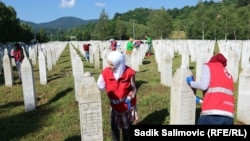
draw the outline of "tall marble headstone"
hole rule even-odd
[[[45,56],[41,50],[39,50],[38,60],[39,62],[39,68],[40,80],[40,84],[43,85],[47,84],[47,71],[46,64],[46,60]]]
[[[46,57],[47,63],[47,67],[48,71],[51,71],[53,69],[52,58],[52,54],[50,49],[47,49],[46,52],[47,53]]]
[[[79,91],[79,111],[80,115],[81,135],[81,140],[84,141],[103,141],[103,135],[102,118],[101,99],[100,91],[97,86],[94,78],[89,72],[85,72],[82,78],[81,87]]]
[[[188,75],[192,75],[192,73],[188,68],[188,67],[184,65],[179,68],[176,71],[173,77],[171,87],[170,109],[170,124],[185,124],[194,125],[195,123],[195,114],[196,108],[195,99],[195,95],[191,88],[186,82],[186,78]]]
[[[78,101],[79,97],[79,90],[81,86],[82,77],[84,73],[84,66],[82,61],[79,55],[75,55],[75,57],[73,59],[73,68],[72,66],[74,80],[75,96],[75,100]]]
[[[25,110],[27,112],[34,110],[35,110],[36,106],[36,97],[35,92],[34,75],[33,68],[31,63],[29,59],[25,56],[21,65],[21,69],[22,83],[23,94]]]
[[[3,63],[4,76],[5,82],[5,86],[12,87],[13,83],[13,72],[11,59],[9,57],[7,49],[4,50]]]
[[[250,80],[250,64],[248,64],[248,66],[244,68],[242,72],[240,73],[239,78],[238,96],[237,109],[237,120],[245,124],[250,124],[250,111],[249,113],[250,106],[249,102],[250,98],[250,86],[249,88]]]
[[[166,86],[171,86],[172,80],[172,58],[169,52],[165,52],[163,56],[162,57],[162,63],[161,78],[161,83]]]

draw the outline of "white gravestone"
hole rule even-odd
[[[91,76],[89,72],[86,72],[82,78],[81,87],[79,91],[79,111],[80,115],[81,135],[81,140],[84,141],[103,141],[103,134],[102,119],[101,94],[96,84],[94,77]]]
[[[4,50],[3,64],[4,76],[5,82],[5,86],[12,87],[13,83],[13,76],[12,63],[10,58],[9,57],[7,49]]]
[[[34,110],[35,110],[36,106],[36,97],[35,92],[34,75],[33,68],[29,59],[25,56],[21,65],[21,69],[22,83],[23,94],[25,110],[27,112]]]
[[[47,71],[46,64],[46,60],[45,56],[41,50],[39,50],[39,54],[38,58],[39,64],[39,68],[40,80],[40,84],[43,85],[47,84]]]
[[[79,90],[81,86],[82,77],[84,73],[84,66],[82,61],[79,55],[76,55],[73,59],[73,66],[75,67],[72,67],[74,80],[75,96],[75,100],[78,101],[79,94]]]
[[[187,66],[180,66],[182,67],[178,68],[173,77],[171,87],[170,109],[170,124],[175,124],[190,125],[194,125],[195,123],[195,116],[196,106],[195,99],[195,95],[191,88],[186,82],[186,78],[188,75],[192,75],[191,71],[189,70]]]
[[[249,113],[250,106],[249,102],[250,98],[250,86],[249,88],[250,80],[250,64],[248,64],[248,66],[244,68],[242,72],[240,73],[239,80],[238,94],[237,111],[237,120],[245,124],[250,124],[250,111]]]

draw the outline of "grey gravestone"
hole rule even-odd
[[[186,82],[186,78],[187,76],[192,74],[190,70],[189,70],[187,66],[180,66],[182,67],[178,68],[173,77],[171,86],[171,90],[170,109],[170,124],[189,124],[194,125],[195,123],[195,114],[196,108],[195,97],[194,93],[191,88],[188,85]]]
[[[79,109],[80,115],[81,135],[81,140],[84,141],[103,141],[103,135],[102,118],[101,99],[100,91],[97,86],[94,77],[91,76],[89,72],[86,72],[82,78],[81,87],[79,91]]]
[[[27,112],[34,110],[35,110],[36,106],[36,97],[35,92],[34,75],[33,68],[29,59],[25,56],[25,57],[21,65],[21,70],[22,82],[23,94],[25,110]]]

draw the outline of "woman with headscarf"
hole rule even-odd
[[[188,85],[189,85],[193,88],[202,90],[204,92],[204,96],[202,106],[200,117],[197,123],[199,125],[233,125],[234,121],[234,95],[233,93],[234,89],[234,85],[232,75],[227,71],[226,67],[227,63],[227,59],[223,56],[224,55],[220,53],[215,55],[208,61],[208,63],[203,64],[202,71],[201,79],[199,82],[195,81],[194,80],[192,76],[188,76],[186,80],[187,80]]]
[[[136,93],[135,76],[136,72],[125,64],[125,57],[121,52],[117,51],[111,51],[107,57],[107,61],[108,65],[106,68],[105,67],[99,76],[98,81],[97,79],[97,84],[100,90],[106,90],[107,95],[110,101],[111,111],[111,121],[112,139],[116,141],[120,141],[120,129],[122,129],[122,135],[123,141],[128,141],[130,136],[129,133],[129,128],[133,121],[137,120],[138,118],[136,104]]]

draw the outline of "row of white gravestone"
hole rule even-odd
[[[186,49],[180,53],[182,56],[182,62],[180,68],[177,69],[174,75],[171,79],[171,69],[166,69],[172,67],[172,61],[171,52],[166,52],[163,54],[161,54],[161,62],[159,62],[162,66],[160,72],[165,74],[161,76],[161,79],[169,79],[173,81],[166,83],[166,86],[171,86],[170,113],[170,124],[195,124],[195,110],[196,105],[195,100],[195,96],[193,90],[187,85],[185,80],[186,76],[193,74],[189,68],[189,53]],[[102,127],[101,102],[100,96],[100,92],[97,87],[94,78],[87,72],[83,74],[81,70],[77,76],[81,78],[81,84],[77,89],[78,96],[77,100],[79,104],[79,109],[81,125],[81,132],[82,140],[103,140]],[[245,93],[250,93],[246,86],[241,86],[240,84],[238,98],[240,103],[244,104],[238,104],[238,119],[244,123],[249,124],[249,116],[245,110],[250,108],[248,104],[247,106],[245,101],[247,94]],[[239,83],[242,84],[241,81],[244,81],[243,84],[249,84],[245,81],[250,81],[250,80],[246,80],[249,76],[249,70],[245,71],[245,73],[242,73]],[[80,63],[81,61],[76,53],[71,53],[71,56],[75,56]],[[205,60],[211,56],[211,50],[206,50],[208,51],[207,56]],[[79,65],[83,67],[83,65],[72,62],[73,64],[72,69],[74,69],[75,65]],[[207,54],[205,53],[203,54],[202,58]],[[103,55],[103,59],[105,59],[105,55]],[[244,98],[240,98],[242,94]],[[154,47],[157,48],[157,46]]]
[[[238,49],[230,48],[221,44],[220,45],[220,50],[228,50],[222,54],[226,56],[227,60],[228,58],[227,68],[233,76],[234,80],[234,82],[238,82],[239,86],[238,90],[234,90],[238,92],[238,98],[237,96],[238,101],[236,101],[237,109],[237,117],[238,121],[239,121],[246,124],[250,124],[250,116],[249,112],[245,112],[250,108],[250,104],[245,100],[250,98],[248,98],[250,91],[248,87],[245,85],[249,84],[249,68],[246,67],[249,66],[249,60],[250,52],[249,54],[250,46],[250,42],[243,42],[245,43],[243,47],[241,47],[245,49],[243,54],[243,51],[240,55],[239,52],[241,51],[236,51],[240,49],[238,46],[234,46]],[[201,71],[202,64],[206,62],[210,59],[213,54],[213,46],[210,45],[210,47],[201,47],[199,48],[200,54],[197,55],[196,66],[196,77],[198,81],[201,75],[197,74]],[[187,47],[182,49],[181,53],[180,53],[182,57],[182,66],[189,66],[189,57],[191,54],[192,50],[188,45]],[[172,51],[176,49],[174,49],[168,46],[163,47],[155,45],[154,47],[156,54],[157,57],[162,56],[162,59],[164,55],[163,51],[164,52],[168,52],[170,55]],[[246,62],[244,68],[240,73],[239,70],[240,58],[241,58],[241,62]],[[170,62],[170,61],[166,62],[165,63],[163,59],[158,61],[158,66],[160,63],[160,68],[164,68],[164,64]],[[166,77],[162,74],[162,75],[161,79],[163,83]],[[181,99],[184,98],[180,96],[182,94],[180,90],[179,92],[179,97],[177,99]],[[172,108],[177,107],[181,107],[175,104],[179,102],[175,102],[174,106],[171,105]],[[173,94],[171,91],[171,95],[174,95],[173,98],[178,94]],[[177,119],[183,116],[184,116],[188,116],[184,114],[184,115],[177,117]],[[184,120],[179,120],[181,121],[175,122],[178,124]],[[158,45],[164,45],[161,41]],[[175,111],[179,109],[180,111],[180,108],[179,108],[172,110]],[[238,76],[242,77],[240,79],[239,77],[239,83],[238,81]],[[171,99],[171,100],[173,104],[175,100]],[[190,52],[186,50],[187,49],[185,48],[189,48]],[[168,74],[169,73],[173,70],[168,70]],[[170,89],[174,88],[173,84]],[[184,82],[182,86],[184,88],[185,83],[184,85]],[[239,56],[242,54],[242,58]],[[161,73],[166,73],[161,71]],[[162,54],[157,54],[157,53],[161,53]],[[175,92],[178,92],[176,89]],[[207,45],[205,44],[203,43],[203,45]],[[165,69],[161,69],[159,70],[163,70]],[[175,116],[176,114],[173,113]],[[243,57],[244,54],[245,57]],[[178,45],[177,43],[176,46]],[[226,55],[224,54],[227,53]]]
[[[196,79],[199,80],[201,71],[202,64],[208,61],[212,56],[214,52],[214,49],[215,41],[202,41],[198,40],[192,41],[193,40],[187,41],[169,41],[161,40],[159,41],[155,41],[154,43],[155,57],[157,61],[159,72],[161,72],[161,83],[164,85],[169,86],[172,84],[171,79],[172,74],[171,73],[171,69],[166,70],[167,68],[171,68],[172,64],[172,59],[170,58],[173,58],[175,53],[177,53],[182,56],[182,61],[181,65],[189,67],[189,62],[196,62]],[[237,82],[239,73],[238,68],[240,62],[240,58],[241,58],[241,62],[246,62],[248,63],[250,61],[243,61],[245,60],[249,60],[249,57],[246,55],[247,47],[250,43],[243,42],[245,43],[242,49],[246,49],[244,53],[242,52],[242,56],[245,54],[246,57],[239,57],[241,54],[239,54],[237,50],[232,47],[228,49],[228,46],[224,46],[220,43],[219,46],[220,50],[227,50],[225,55],[225,52],[221,52],[226,56],[228,60],[228,62],[227,69],[231,72],[234,77],[234,82]],[[132,62],[130,63],[127,64],[131,66],[132,66]],[[233,44],[234,43],[226,42],[229,44]],[[169,58],[166,58],[167,53]],[[132,61],[131,60],[128,60],[128,62]],[[250,54],[249,51],[247,54]],[[133,53],[137,53],[136,51]],[[130,59],[132,58],[128,58],[126,59]],[[168,67],[165,66],[168,65]],[[169,80],[169,82],[166,81]],[[239,46],[234,46],[237,47]],[[191,59],[188,58],[190,57]]]
[[[34,110],[36,107],[36,100],[34,76],[33,66],[37,63],[36,62],[37,58],[39,61],[39,63],[40,84],[44,85],[47,84],[47,70],[46,65],[47,61],[51,61],[51,59],[48,59],[48,54],[45,55],[43,51],[42,53],[42,48],[38,48],[38,46],[34,46],[29,48],[29,58],[27,55],[25,51],[24,52],[24,59],[21,65],[21,75],[22,81],[21,79],[22,84],[23,96],[24,100],[25,110],[27,112]],[[3,66],[5,82],[5,86],[12,87],[13,83],[13,69],[12,71],[13,63],[13,58],[9,57],[7,49],[5,49],[4,53],[3,62]],[[66,46],[64,42],[63,44],[58,50],[54,52],[51,56],[56,56],[56,52],[58,56],[63,51]],[[39,51],[38,56],[39,54],[39,58],[37,55],[37,51]],[[47,48],[47,50],[51,50],[49,49]]]
[[[80,123],[81,131],[81,140],[84,141],[93,140],[98,141],[102,141],[103,139],[102,117],[101,96],[100,90],[99,90],[97,86],[94,77],[90,75],[92,74],[89,72],[84,72],[84,64],[80,56],[84,54],[78,54],[77,51],[78,49],[75,44],[71,43],[70,46],[70,55],[72,67],[74,81],[75,99],[79,106]],[[96,57],[93,57],[95,58],[93,61],[100,58]],[[93,52],[95,52],[93,48],[92,47]],[[97,53],[98,55],[99,57],[99,53]]]

